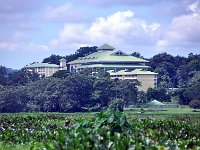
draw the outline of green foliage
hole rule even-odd
[[[192,100],[189,104],[190,107],[196,109],[200,109],[200,100]]]
[[[67,62],[69,62],[79,58],[79,57],[83,57],[97,51],[96,49],[98,48],[95,46],[91,47],[80,47],[80,49],[79,49],[74,53],[76,54],[67,55],[69,56],[64,57],[57,55],[53,54],[49,57],[44,59],[43,62],[44,63],[48,63],[55,64],[59,65],[60,64],[59,60],[62,58],[65,58]]]
[[[159,101],[169,101],[170,99],[170,95],[167,94],[165,89],[163,88],[157,89],[149,88],[146,93],[146,99],[149,100],[154,100],[155,99]]]
[[[67,70],[60,70],[56,72],[52,75],[52,77],[59,78],[65,78],[70,75],[70,72]]]
[[[0,92],[1,97],[0,98],[0,112],[8,112],[10,113],[15,112],[19,112],[26,111],[26,107],[28,100],[29,102],[29,97],[27,93],[26,92],[24,87],[20,87],[22,88],[9,88],[6,90]]]
[[[58,61],[64,57],[58,55],[52,54],[50,57],[46,58],[42,61],[42,63],[46,63],[55,64],[59,65],[60,63],[60,61]]]
[[[4,149],[26,149],[24,148],[33,149],[99,149],[101,150],[106,149],[116,149],[118,150],[133,149],[200,149],[200,141],[199,139],[200,135],[199,131],[200,123],[200,119],[199,115],[168,115],[164,117],[159,116],[131,115],[126,115],[121,112],[112,110],[106,110],[108,111],[101,112],[94,115],[72,114],[27,114],[5,115],[0,115],[0,145]]]
[[[178,98],[177,100],[180,105],[188,105],[190,101],[185,95],[184,93],[186,89],[180,88],[182,89],[178,89],[174,91],[172,95],[175,96],[179,97]]]
[[[66,58],[67,62],[68,62],[78,59],[79,57],[83,57],[90,54],[94,52],[97,52],[97,47],[95,46],[91,47],[81,47],[74,53],[76,54],[72,54],[68,56],[66,56]]]
[[[30,82],[34,82],[35,81],[40,80],[39,74],[36,74],[38,73],[22,70],[14,72],[13,73],[9,75],[8,80],[8,85],[16,86],[20,85],[24,85]]]
[[[0,85],[5,85],[3,86],[7,85],[7,80],[6,75],[7,77],[6,68],[2,66],[0,66]]]
[[[133,52],[135,53],[130,54],[135,57],[144,59],[143,55],[142,57],[141,54],[138,52]]]
[[[186,97],[191,101],[191,100],[200,99],[200,82],[198,83],[197,81],[197,83],[193,85],[185,90],[184,95]]]

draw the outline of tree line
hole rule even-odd
[[[183,105],[187,105],[196,106],[200,101],[200,55],[189,54],[188,57],[176,56],[175,57],[166,53],[161,53],[149,59],[149,64],[151,67],[151,71],[158,72],[158,88],[156,89],[149,88],[146,92],[138,91],[139,82],[131,82],[127,80],[122,81],[118,80],[111,80],[108,73],[99,70],[95,77],[90,75],[90,70],[86,69],[78,74],[72,74],[67,71],[57,71],[52,77],[42,78],[36,73],[32,73],[21,70],[12,72],[3,66],[0,66],[0,112],[27,112],[31,111],[54,112],[65,112],[88,111],[97,111],[109,107],[117,107],[121,109],[125,106],[137,103],[145,103],[151,100],[156,99],[160,101],[167,101],[174,100]],[[97,47],[82,47],[74,54],[65,57],[67,61],[71,61],[89,54],[95,52]],[[44,59],[43,62],[54,63],[58,64],[59,60],[64,57],[56,55],[52,55],[49,57]],[[137,52],[130,54],[136,57],[145,58]]]

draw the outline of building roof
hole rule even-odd
[[[148,105],[166,105],[156,100],[154,100],[150,102],[149,101]]]
[[[35,64],[31,64],[24,67],[25,68],[31,68],[44,67],[55,68],[59,68],[59,65],[54,64],[42,63],[33,63]]]
[[[90,65],[81,65],[80,69],[81,68],[149,68],[149,66],[146,66],[142,65],[144,66],[138,65],[131,65],[117,64],[94,64]]]
[[[107,44],[103,44],[103,45],[96,49],[99,50],[114,50],[115,48]]]
[[[68,64],[78,64],[83,63],[100,62],[116,62],[114,63],[119,62],[132,62],[130,63],[137,62],[149,62],[146,60],[142,59],[132,56],[126,54],[121,52],[121,51],[116,50],[113,50],[109,51],[101,51],[95,52],[91,54],[84,57],[80,57],[79,59],[69,62]],[[117,53],[118,51],[119,53],[119,54]]]
[[[139,69],[135,69],[132,71],[121,70],[117,72],[111,71],[109,71],[110,75],[146,75],[151,74],[149,75],[155,74],[153,75],[157,74],[157,73],[149,71],[147,71]]]

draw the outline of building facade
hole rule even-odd
[[[80,71],[86,68],[90,68],[95,71],[100,69],[109,72],[112,79],[116,78],[124,80],[126,79],[133,80],[137,80],[141,83],[141,87],[140,85],[139,90],[141,90],[146,91],[149,87],[154,88],[158,87],[157,86],[157,73],[151,72],[146,70],[150,67],[147,65],[148,61],[143,59],[128,55],[125,53],[119,50],[117,50],[111,46],[107,44],[105,44],[96,49],[98,50],[98,51],[84,57],[81,57],[76,60],[72,61],[68,63],[70,70],[70,72],[75,73]]]
[[[98,52],[95,52],[91,54],[84,57],[80,57],[79,59],[72,61],[68,63],[70,67],[70,72],[78,72],[83,69],[85,68],[98,69],[102,69],[106,71],[112,70],[116,71],[130,69],[128,70],[139,69],[143,69],[148,68],[150,67],[145,64],[149,62],[148,61],[128,55],[123,52],[119,50],[116,50],[111,46],[107,44],[105,44],[98,48],[97,47]]]
[[[60,65],[45,63],[34,63],[26,66],[23,68],[27,71],[33,71],[37,73],[41,76],[43,76],[47,77],[51,76],[56,72],[59,70],[67,70],[66,64],[66,60],[65,59],[61,59],[60,61]]]
[[[128,80],[137,80],[139,81],[141,85],[137,87],[139,88],[138,89],[142,91],[147,91],[147,89],[151,87],[152,88],[157,88],[157,73],[155,73],[153,72],[140,69],[135,69],[131,71],[123,70],[121,70],[117,72],[112,71],[114,70],[108,71],[110,74],[111,79],[115,79]]]

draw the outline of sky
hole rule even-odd
[[[106,43],[129,54],[134,52],[138,52],[146,58],[150,58],[159,53],[166,52],[174,56],[178,55],[187,57],[189,53],[200,54],[200,0],[0,0],[0,65],[10,68],[19,69],[33,62],[39,62],[53,54],[64,56],[72,54],[81,47],[86,46],[100,46]]]

